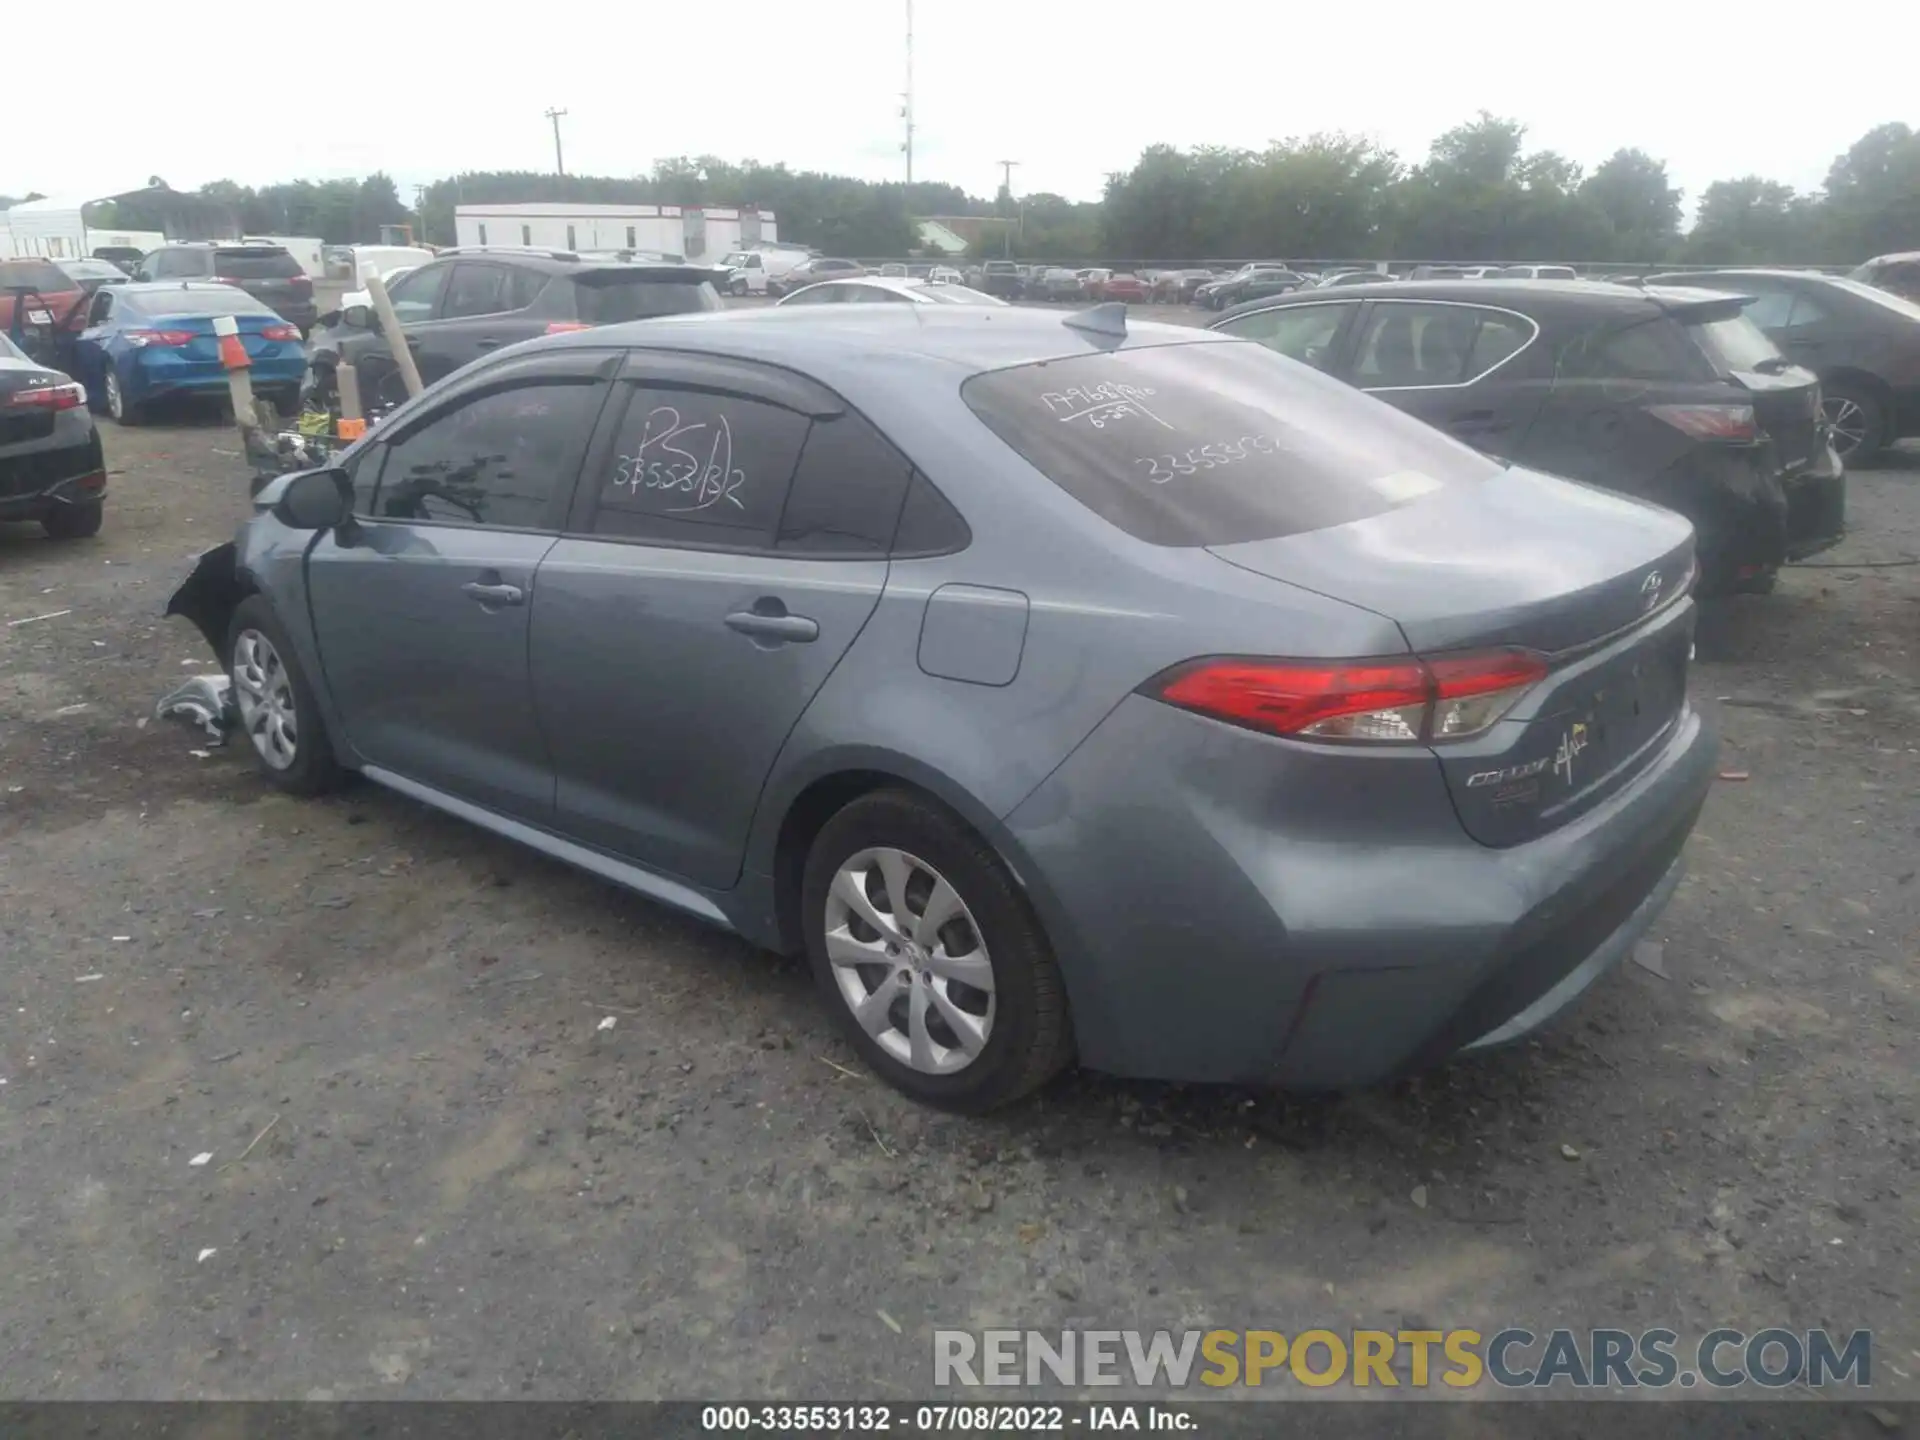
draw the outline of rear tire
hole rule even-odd
[[[130,427],[140,424],[143,418],[142,407],[125,396],[116,368],[110,360],[104,376],[104,403],[108,414],[119,425]]]
[[[103,526],[104,502],[97,499],[92,501],[56,504],[41,517],[42,528],[50,539],[62,541],[78,540],[95,536]]]
[[[239,730],[252,749],[263,777],[274,787],[292,795],[313,796],[337,789],[343,778],[313,690],[275,613],[264,595],[250,595],[236,607],[228,629],[227,657],[235,704],[240,716]]]
[[[1834,448],[1842,460],[1849,463],[1869,460],[1887,446],[1887,429],[1884,405],[1878,396],[1867,389],[1842,381],[1823,390],[1823,403],[1828,422],[1832,426]]]
[[[961,1113],[981,1113],[1009,1103],[1038,1088],[1071,1061],[1072,1043],[1064,985],[1049,943],[1025,896],[991,847],[945,808],[914,792],[887,789],[854,800],[825,824],[811,846],[803,874],[800,909],[807,950],[822,995],[852,1045],[883,1079],[921,1103]],[[929,931],[918,926],[936,906],[947,916]],[[876,1000],[862,1023],[854,1006]]]
[[[746,297],[749,293],[749,283],[743,279],[736,279],[729,284],[729,294],[737,298]]]

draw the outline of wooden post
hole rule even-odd
[[[250,359],[239,336],[236,317],[230,315],[214,316],[212,322],[221,361],[228,381],[234,421],[244,440],[258,432],[259,421],[249,375]]]
[[[377,275],[369,275],[367,281],[370,298],[393,357],[410,397],[417,396],[424,387],[417,365],[382,278]]]
[[[360,420],[364,415],[359,388],[356,368],[350,363],[343,361],[336,366],[336,382],[341,419]]]

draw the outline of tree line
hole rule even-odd
[[[453,243],[456,205],[524,201],[762,207],[776,213],[781,238],[856,257],[904,256],[915,246],[915,217],[970,216],[996,220],[979,248],[987,255],[1042,260],[1196,261],[1261,257],[1454,260],[1843,264],[1920,244],[1920,134],[1899,121],[1876,127],[1835,158],[1821,189],[1807,193],[1755,174],[1716,181],[1702,192],[1692,227],[1683,228],[1684,196],[1661,161],[1637,149],[1621,149],[1590,171],[1551,150],[1527,150],[1524,124],[1485,113],[1435,138],[1425,159],[1410,165],[1365,139],[1335,132],[1285,140],[1260,149],[1148,147],[1129,170],[1111,174],[1100,201],[1078,202],[1050,193],[975,197],[950,184],[881,182],[712,156],[669,158],[628,179],[511,171],[466,173],[423,186],[410,210],[388,176],[248,187],[220,179],[197,192],[232,209],[244,233],[317,235],[332,243],[379,240],[381,224],[408,222],[428,242]],[[118,206],[117,225],[144,229],[136,197]]]

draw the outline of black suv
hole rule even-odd
[[[318,319],[311,281],[292,254],[281,246],[189,242],[169,244],[147,254],[133,272],[133,280],[208,280],[237,286],[269,306],[282,318],[297,326],[304,336]]]
[[[430,384],[493,350],[545,334],[631,320],[722,308],[712,282],[718,271],[705,265],[587,261],[574,252],[477,247],[446,250],[387,287],[424,382]],[[310,344],[319,368],[344,360],[355,365],[362,401],[370,408],[389,406],[404,398],[404,387],[377,321],[368,307],[355,306],[323,316]]]
[[[1702,593],[1768,590],[1780,565],[1830,547],[1844,534],[1844,476],[1821,411],[1819,379],[1784,356],[1742,313],[1746,298],[1699,289],[1632,288],[1601,283],[1495,279],[1393,282],[1300,292],[1239,306],[1209,327],[1255,341],[1363,389],[1496,458],[1659,502],[1694,522]]]

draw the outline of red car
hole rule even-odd
[[[1124,301],[1136,303],[1147,303],[1152,297],[1150,289],[1138,276],[1131,274],[1115,274],[1107,277],[1101,284],[1101,299],[1109,301]]]
[[[23,290],[34,292],[47,309],[55,326],[76,332],[84,327],[86,291],[54,262],[39,258],[0,259],[0,333],[10,330],[14,323],[15,292]],[[36,317],[29,317],[29,323],[45,324]]]

